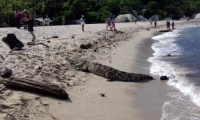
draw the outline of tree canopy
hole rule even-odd
[[[14,18],[14,10],[18,8],[21,12],[24,9],[28,9],[32,14],[36,13],[36,17],[44,17],[47,15],[53,20],[53,24],[58,25],[56,24],[61,24],[62,18],[63,16],[68,21],[80,19],[81,15],[86,16],[86,23],[95,23],[104,22],[106,16],[113,14],[117,15],[122,14],[129,13],[129,8],[132,8],[138,12],[138,14],[141,14],[142,9],[146,9],[146,14],[145,12],[144,17],[148,18],[155,14],[159,15],[161,19],[170,16],[174,19],[178,19],[184,15],[192,17],[193,13],[200,13],[200,0],[0,0],[0,26],[6,24],[13,27],[15,23]]]

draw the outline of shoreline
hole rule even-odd
[[[156,80],[145,83],[141,83],[111,82],[107,82],[106,79],[90,74],[75,71],[63,60],[61,56],[58,56],[56,61],[50,57],[44,55],[48,52],[46,49],[45,53],[41,53],[41,55],[50,62],[43,66],[43,69],[50,64],[53,64],[59,60],[68,66],[67,76],[71,79],[68,83],[73,87],[70,87],[61,81],[53,80],[49,82],[65,87],[70,96],[70,101],[61,101],[33,94],[21,92],[12,92],[11,96],[6,96],[12,104],[12,107],[21,111],[10,112],[16,117],[20,119],[26,117],[19,115],[25,115],[33,119],[40,119],[42,118],[47,120],[56,118],[60,120],[69,119],[73,120],[82,119],[92,120],[97,119],[110,119],[108,120],[124,119],[128,120],[133,118],[140,120],[144,114],[148,119],[150,114],[147,114],[149,110],[145,108],[151,108],[152,103],[150,101],[146,102],[149,106],[140,106],[139,102],[141,97],[146,99],[148,89],[142,89],[145,88],[154,88],[154,82],[157,81],[156,86],[161,85],[162,90],[162,86],[166,86],[166,83]],[[88,58],[92,61],[97,61],[115,68],[129,72],[140,73],[140,72],[149,74],[148,69],[149,62],[145,59],[153,50],[149,51],[151,42],[146,45],[145,39],[151,38],[154,32],[164,28],[165,30],[165,21],[163,21],[159,27],[155,29],[148,24],[150,23],[137,23],[137,25],[129,23],[116,23],[116,27],[121,31],[125,31],[126,32],[116,36],[123,38],[117,38],[113,37],[112,33],[102,32],[102,31],[105,26],[104,24],[96,25],[89,25],[85,28],[91,29],[84,33],[79,32],[79,25],[71,27],[72,26],[53,26],[57,31],[48,30],[52,26],[37,28],[36,33],[41,36],[37,39],[42,39],[46,34],[45,38],[55,35],[59,35],[59,39],[51,39],[50,47],[54,48],[50,53],[54,56],[55,49],[60,51],[59,44],[66,45],[66,48],[59,52],[59,54],[69,52],[68,56],[73,57],[71,58],[82,57]],[[80,53],[77,53],[75,48],[82,43],[91,42],[97,40],[101,40],[103,39],[117,40],[122,39],[117,42],[113,42],[114,44],[110,48],[104,47],[99,48],[98,54],[93,52],[93,50],[84,50]],[[18,37],[23,41],[30,34],[14,30]],[[40,51],[45,50],[40,46],[36,46],[31,48],[37,51],[40,56]],[[138,54],[143,45],[149,47],[142,51],[146,54]],[[21,104],[17,108],[14,104],[13,97]],[[126,40],[133,31],[133,40]],[[23,77],[30,77],[29,75],[19,74]],[[101,97],[100,93],[104,93],[107,97]],[[107,46],[106,42],[102,40],[102,45]],[[74,36],[76,41],[74,41],[70,36]],[[160,115],[152,117],[157,119]],[[159,97],[164,96],[160,92]],[[13,111],[12,110],[2,109],[6,111]],[[8,51],[6,47],[3,52]],[[5,104],[5,101],[0,101],[1,103]],[[34,54],[34,50],[29,52]],[[26,108],[23,108],[24,104],[26,104]],[[0,117],[1,118],[5,117],[5,114]],[[21,72],[21,71],[13,73],[16,74]],[[9,31],[10,31],[10,28],[5,28]],[[99,26],[95,28],[95,30],[93,26]],[[150,30],[146,30],[146,28],[150,28]],[[69,32],[66,34],[66,29]],[[12,67],[12,64],[7,65]],[[9,57],[12,59],[17,59],[15,58]],[[24,100],[28,102],[23,103]],[[74,31],[78,31],[77,32],[72,33]],[[159,102],[160,105],[163,102]],[[158,110],[156,112],[162,112]],[[74,43],[76,44],[74,48]],[[31,58],[35,58],[36,56]],[[171,87],[169,87],[170,91]],[[6,90],[5,92],[10,90]]]

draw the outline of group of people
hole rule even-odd
[[[157,25],[157,20],[152,18],[150,18],[150,22],[151,26],[154,21],[154,26],[156,29]]]
[[[174,20],[171,24],[170,26],[170,21],[168,20],[167,19],[166,25],[168,30],[171,31],[170,27],[171,25],[172,26],[172,30],[176,29],[174,27]]]
[[[18,11],[20,10],[16,10],[14,11],[16,22],[16,26],[19,30],[21,25],[19,24],[23,22],[23,25],[25,29],[29,29],[28,30],[32,36],[34,41],[35,37],[36,38],[33,32],[34,30],[33,31],[34,21],[32,15],[30,14],[28,10],[26,10],[25,8],[23,12]]]

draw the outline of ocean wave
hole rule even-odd
[[[193,120],[200,119],[200,116],[196,113],[200,113],[200,111],[195,108],[196,106],[192,105],[191,101],[192,102],[199,106],[200,106],[200,80],[192,81],[191,78],[186,77],[186,74],[195,74],[196,71],[188,68],[185,68],[181,66],[178,65],[180,64],[174,64],[174,61],[170,59],[172,59],[176,57],[180,59],[180,56],[184,56],[182,55],[185,54],[184,48],[175,42],[181,38],[181,32],[185,30],[189,27],[194,27],[192,26],[185,26],[183,27],[178,29],[173,31],[174,32],[170,32],[155,36],[151,39],[158,41],[152,45],[152,49],[156,52],[153,53],[153,57],[149,57],[148,61],[152,63],[151,67],[150,68],[150,73],[161,76],[165,75],[169,77],[168,84],[180,90],[183,94],[179,95],[180,94],[169,94],[167,95],[176,98],[176,101],[170,101],[166,102],[163,106],[163,114],[161,119],[164,120],[186,120],[191,119]],[[195,112],[191,112],[191,109],[195,109]],[[172,57],[167,57],[168,54],[172,55],[170,56]],[[187,104],[182,104],[186,102]],[[178,61],[175,61],[176,62],[178,63]],[[183,107],[180,106],[183,105]]]

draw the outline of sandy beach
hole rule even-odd
[[[27,30],[12,28],[0,28],[0,40],[9,33],[14,33],[25,45],[24,50],[10,52],[9,48],[2,41],[0,44],[1,48],[0,53],[1,57],[0,64],[2,68],[8,68],[13,70],[13,77],[31,79],[37,81],[41,81],[57,85],[66,90],[70,98],[69,100],[61,100],[56,98],[28,92],[17,91],[8,89],[1,84],[0,87],[0,119],[13,120],[83,120],[157,120],[161,118],[162,112],[162,106],[164,102],[172,98],[166,97],[166,93],[172,91],[177,91],[176,89],[159,80],[159,76],[154,76],[155,80],[143,83],[123,82],[116,81],[112,82],[108,82],[105,78],[94,75],[94,74],[77,71],[73,68],[65,58],[69,58],[73,59],[78,58],[83,58],[93,62],[97,62],[124,71],[134,73],[141,73],[150,75],[149,70],[150,64],[147,60],[153,53],[151,46],[154,41],[149,38],[157,34],[159,30],[166,30],[166,21],[158,21],[157,29],[148,22],[139,22],[135,25],[134,23],[116,23],[116,28],[118,32],[105,31],[106,24],[91,24],[85,25],[85,32],[81,32],[81,25],[50,26],[34,27],[37,43],[42,43],[49,46],[49,49],[43,45],[38,45],[30,46],[26,45],[27,42],[31,42],[31,36]],[[196,22],[175,21],[175,28],[178,27],[190,24],[196,24]],[[80,44],[92,42],[92,48],[86,49],[80,49]],[[39,73],[37,69],[39,67],[43,68]],[[104,98],[99,94],[105,94]],[[58,38],[53,38],[53,36],[58,36]]]

